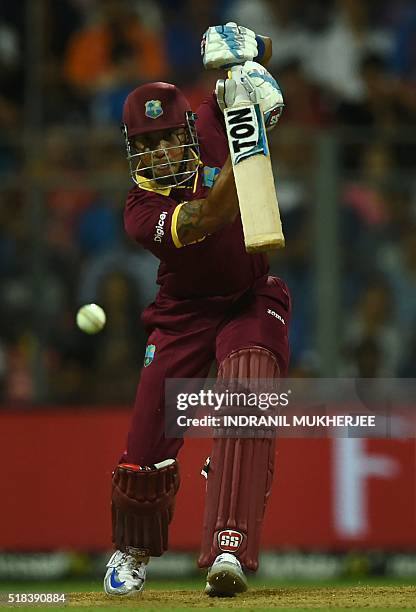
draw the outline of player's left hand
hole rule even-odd
[[[215,26],[209,27],[203,36],[201,43],[201,54],[203,58],[203,64],[206,69],[211,69],[226,68],[235,64],[242,64],[247,60],[253,60],[257,55],[258,51],[255,33],[249,29],[232,22],[230,22],[223,26]]]

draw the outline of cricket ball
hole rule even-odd
[[[83,306],[77,311],[76,320],[79,329],[88,334],[96,334],[102,330],[106,322],[106,316],[104,311],[98,304],[91,303]]]

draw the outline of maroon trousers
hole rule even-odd
[[[141,372],[126,450],[120,461],[142,465],[150,465],[167,459],[176,458],[184,439],[164,438],[164,390],[166,378],[206,378],[214,359],[219,363],[233,351],[252,346],[263,346],[276,356],[282,376],[286,376],[289,358],[288,332],[291,307],[289,293],[285,284],[276,277],[267,276],[258,280],[254,288],[232,303],[210,306],[202,300],[195,300],[194,308],[189,308],[189,300],[186,316],[179,314],[181,303],[169,304],[169,325],[165,324],[168,319],[160,309],[152,310],[146,321],[147,325],[155,327],[148,338],[148,345],[154,345],[154,355],[150,349],[148,363]]]

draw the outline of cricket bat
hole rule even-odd
[[[243,227],[246,251],[251,253],[283,248],[285,244],[271,163],[268,141],[262,112],[259,105],[247,103],[243,105],[224,110],[225,123]],[[263,37],[267,49],[271,50],[271,40]]]

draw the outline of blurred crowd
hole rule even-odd
[[[339,375],[369,377],[414,376],[416,351],[416,184],[413,170],[416,160],[416,5],[414,0],[109,0],[45,0],[14,2],[0,0],[0,399],[6,405],[38,401],[70,403],[131,402],[142,363],[146,338],[139,322],[140,311],[155,297],[157,260],[125,239],[121,215],[129,181],[119,126],[123,102],[129,90],[152,79],[173,82],[182,89],[194,109],[212,89],[219,74],[202,70],[199,39],[207,27],[233,20],[273,39],[273,56],[269,68],[282,86],[286,107],[281,121],[270,137],[288,248],[272,257],[272,270],[287,280],[295,299],[292,329],[292,376],[322,375],[315,337],[317,311],[312,234],[319,136],[330,133],[336,143],[339,195],[341,203],[341,298]],[[73,324],[78,305],[95,301],[106,309],[108,325],[96,338],[83,335]],[[33,125],[33,108],[36,103],[37,125]],[[34,87],[31,70],[40,77]]]

